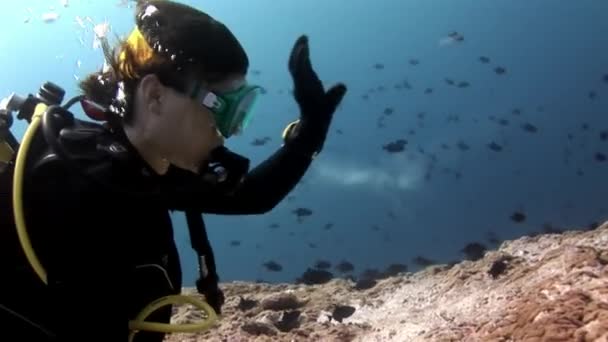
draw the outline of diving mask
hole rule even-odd
[[[195,88],[193,93],[193,97],[206,107],[212,111],[216,122],[216,125],[222,135],[227,138],[233,135],[237,135],[245,129],[251,120],[252,111],[262,87],[255,85],[249,85],[245,83],[236,89],[225,93],[215,93],[202,88],[199,82]]]

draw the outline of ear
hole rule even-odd
[[[163,100],[164,92],[164,87],[157,76],[153,74],[148,74],[142,78],[139,85],[141,102],[147,113],[158,115],[161,114],[161,105]]]

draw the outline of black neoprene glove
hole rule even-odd
[[[284,137],[286,141],[293,141],[305,153],[309,154],[313,157],[322,150],[334,112],[348,89],[341,82],[325,91],[322,83],[311,65],[308,40],[307,35],[301,35],[295,43],[290,56],[288,66],[294,82],[294,97],[300,109],[300,119],[287,128]]]

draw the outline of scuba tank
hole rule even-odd
[[[8,200],[0,208],[12,208],[12,216],[8,213],[2,214],[3,218],[13,219],[12,225],[16,227],[20,245],[29,263],[43,283],[47,283],[46,272],[33,249],[28,235],[23,212],[22,196],[26,158],[32,147],[32,143],[42,130],[41,135],[57,155],[71,166],[78,167],[71,159],[70,154],[60,145],[58,137],[76,127],[85,127],[80,130],[86,132],[87,126],[100,128],[98,124],[76,119],[68,109],[78,101],[89,118],[96,120],[102,120],[104,108],[82,96],[76,96],[61,106],[66,91],[54,83],[46,82],[40,88],[37,94],[23,97],[14,93],[0,102],[0,186],[3,196],[1,201]],[[219,317],[209,304],[192,297],[180,295],[169,295],[154,301],[142,310],[135,320],[129,322],[130,335],[129,340],[133,339],[134,333],[138,331],[151,331],[168,333],[181,332],[197,332],[209,329]],[[239,185],[249,167],[249,160],[222,147],[214,151],[211,161],[201,171],[212,174],[212,181],[223,186],[227,192]],[[200,213],[187,213],[188,223],[192,247],[198,255],[200,277],[197,283],[197,289],[200,283],[218,281],[213,254]],[[146,318],[161,307],[172,304],[192,304],[203,312],[207,318],[198,323],[180,325],[149,322],[145,322]],[[17,112],[17,118],[29,122],[23,139],[20,144],[10,130],[13,123],[13,112]]]

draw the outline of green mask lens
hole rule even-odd
[[[240,133],[247,127],[251,119],[254,106],[258,98],[261,87],[254,85],[245,85],[229,93],[217,94],[209,91],[198,89],[196,96],[204,106],[208,108],[213,112],[217,127],[223,136],[227,138]]]

